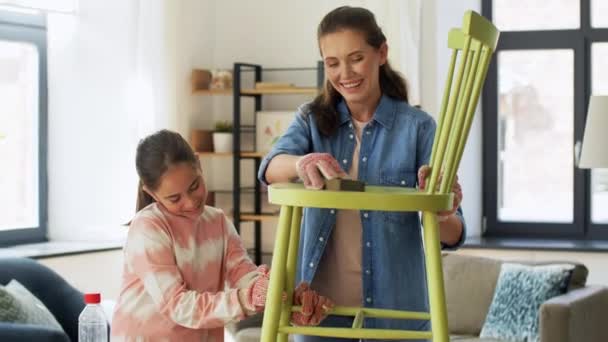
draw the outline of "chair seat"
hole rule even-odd
[[[443,194],[430,194],[414,188],[383,186],[366,186],[364,191],[338,191],[306,189],[303,184],[295,183],[276,183],[269,186],[269,202],[273,204],[300,207],[307,207],[337,209],[378,210],[385,211],[427,211],[436,212],[451,209],[453,201],[453,193]]]

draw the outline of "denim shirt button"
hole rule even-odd
[[[369,216],[367,212],[366,212],[364,213],[363,214],[364,218],[368,218],[368,216]]]
[[[366,245],[368,248],[371,247],[371,242],[366,242]]]
[[[312,268],[314,267],[314,263],[312,261],[310,264],[309,262],[309,267]]]
[[[367,130],[366,133],[367,135],[371,134],[370,130]]]
[[[405,180],[401,180],[401,183],[400,181],[401,185],[405,185],[406,184]]]
[[[351,140],[354,138],[353,134],[350,134],[349,137]]]
[[[347,164],[347,160],[345,159],[344,158],[342,162],[344,163],[342,164]]]
[[[367,303],[371,303],[372,302],[372,298],[371,297],[367,297],[366,300]]]
[[[372,274],[370,273],[372,272],[368,269],[364,272],[368,275]]]
[[[331,209],[330,212],[331,214],[335,214],[335,210],[333,209]]]
[[[364,162],[368,161],[367,160],[367,157],[363,157],[362,160]]]
[[[319,237],[319,241],[322,242],[324,241],[324,238],[323,237]]]

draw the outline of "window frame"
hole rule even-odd
[[[39,187],[38,202],[39,223],[38,227],[33,227],[0,231],[0,246],[6,246],[47,241],[47,226],[48,218],[47,191],[48,187],[47,180],[47,120],[48,110],[47,87],[47,27],[45,15],[39,12],[0,10],[0,39],[32,44],[37,48],[39,56],[38,70],[39,74],[38,125],[38,157],[38,177]]]
[[[591,223],[591,193],[590,189],[591,171],[580,169],[575,165],[573,175],[573,223],[545,223],[516,221],[502,222],[498,220],[498,151],[498,129],[497,100],[498,74],[497,57],[500,51],[515,50],[561,49],[572,49],[574,54],[574,75],[573,84],[574,106],[574,134],[572,144],[582,141],[589,97],[591,93],[591,44],[597,42],[608,42],[608,28],[591,28],[590,0],[580,0],[580,25],[579,29],[519,31],[511,31],[501,32],[497,48],[490,65],[482,96],[482,109],[484,116],[482,125],[483,157],[482,165],[483,169],[483,223],[482,232],[483,236],[500,238],[555,239],[565,238],[584,240],[601,240],[608,239],[608,224]],[[493,0],[482,0],[482,14],[492,21],[493,7]]]

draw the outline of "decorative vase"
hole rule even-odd
[[[191,140],[190,142],[193,149],[198,152],[213,152],[213,140],[212,136],[213,132],[209,130],[203,130],[195,129],[191,131]]]

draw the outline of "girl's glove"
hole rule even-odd
[[[248,288],[242,289],[239,292],[239,300],[248,313],[255,313],[263,311],[265,306],[267,290],[269,283],[269,269],[267,265],[260,265],[257,269],[260,275],[254,280]]]

